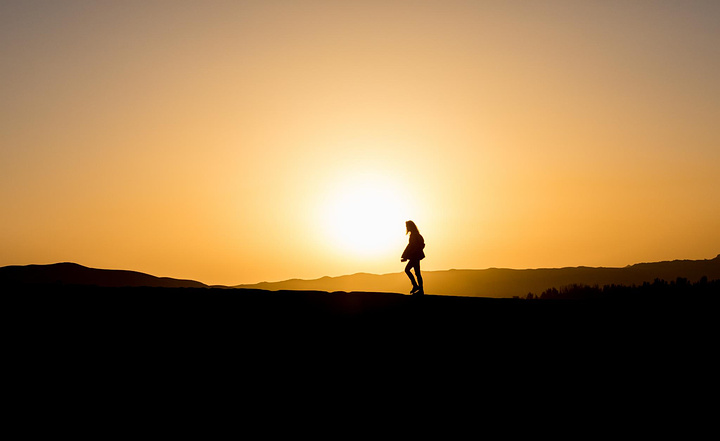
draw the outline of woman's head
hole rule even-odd
[[[406,221],[406,234],[411,233],[417,233],[419,234],[418,228],[417,227],[413,221],[409,220],[410,221]]]

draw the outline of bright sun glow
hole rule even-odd
[[[326,203],[324,221],[326,235],[332,242],[332,246],[356,256],[373,256],[393,252],[401,252],[397,249],[405,240],[404,222],[408,219],[407,203],[400,192],[400,187],[386,180],[367,176],[346,181],[335,189]]]

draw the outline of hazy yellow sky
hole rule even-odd
[[[404,220],[414,219],[427,243],[423,270],[496,267],[619,266],[645,261],[712,258],[720,249],[720,1],[365,1],[65,1],[0,0],[0,265],[71,261],[92,267],[128,269],[221,285],[368,272],[383,273],[403,271],[399,258],[406,241]]]

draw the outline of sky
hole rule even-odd
[[[661,260],[714,258],[720,247],[720,1],[479,1],[271,1],[72,1],[0,1],[0,266],[70,262],[98,268],[124,269],[225,285],[352,274],[400,272],[406,219],[416,222],[426,242],[423,270],[625,265]]]

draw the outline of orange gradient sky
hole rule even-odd
[[[219,285],[367,272],[384,273],[403,271],[399,258],[406,241],[404,220],[415,220],[427,244],[423,270],[500,267],[620,266],[645,261],[712,258],[720,252],[720,4],[716,1],[179,1],[2,1],[0,12],[0,266],[70,261],[93,267],[127,269]]]

